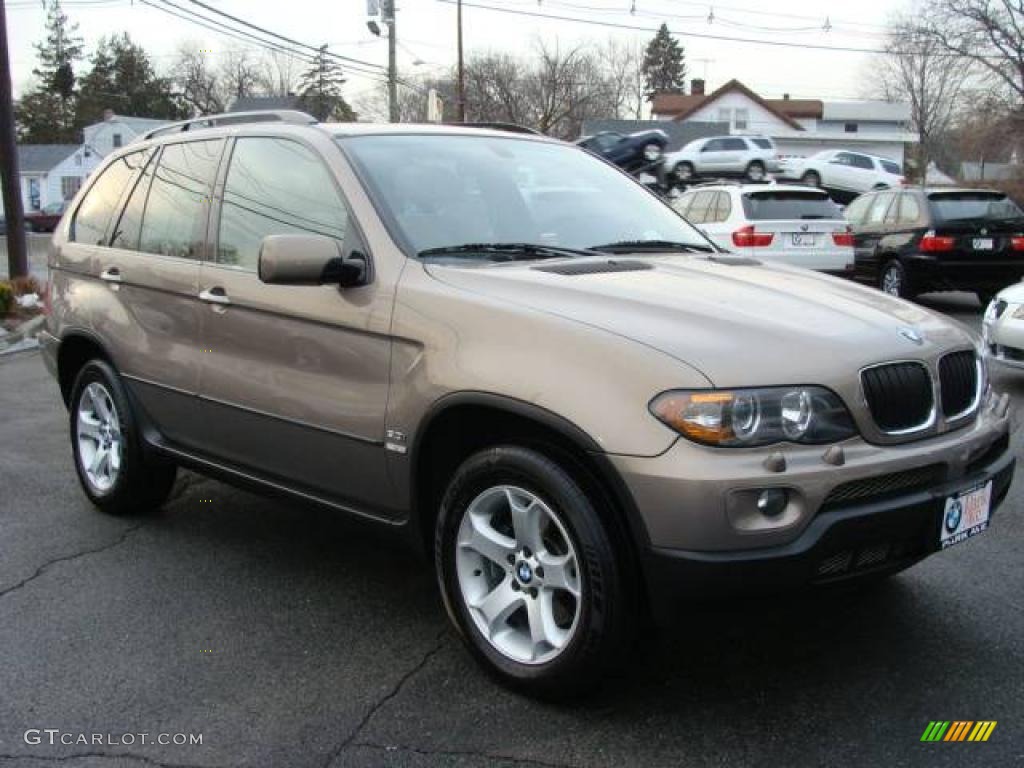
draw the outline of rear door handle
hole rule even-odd
[[[208,290],[201,291],[198,296],[200,300],[213,304],[226,305],[231,303],[224,289],[218,285]]]
[[[100,278],[105,281],[115,283],[119,283],[123,281],[118,267],[108,267],[100,274]]]

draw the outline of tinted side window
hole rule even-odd
[[[103,239],[108,225],[126,187],[136,170],[143,164],[151,153],[148,150],[129,154],[113,162],[94,183],[76,213],[69,235],[72,241],[95,245],[103,244]]]
[[[146,203],[139,241],[139,250],[150,253],[187,258],[201,258],[205,236],[206,213],[215,178],[222,145],[222,140],[208,140],[166,145],[157,162]]]
[[[756,147],[769,150],[774,149],[771,141],[764,138],[753,138],[752,141]]]
[[[904,194],[900,196],[899,213],[898,219],[900,224],[913,224],[919,221],[921,212],[920,206],[916,198],[910,194]]]
[[[878,225],[882,224],[886,216],[887,211],[895,196],[893,193],[883,193],[878,195],[868,213],[866,224],[871,225]]]
[[[886,172],[897,175],[902,174],[902,170],[900,166],[896,163],[891,161],[885,160],[879,160],[880,164]]]
[[[846,219],[851,223],[862,223],[867,213],[869,207],[875,199],[873,195],[862,195],[855,199],[847,208],[845,212]]]
[[[700,151],[704,152],[723,151],[725,144],[725,139],[714,139],[708,141]]]
[[[238,139],[232,154],[224,189],[219,236],[218,261],[253,271],[257,270],[259,249],[264,236],[275,234],[311,234],[328,236],[340,241],[344,239],[348,216],[329,172],[321,159],[310,150],[295,141],[273,138],[252,137]]]
[[[857,168],[871,170],[875,168],[871,158],[861,155],[849,153],[850,165]]]
[[[724,149],[732,151],[736,150],[745,151],[748,149],[747,143],[741,138],[724,139]]]

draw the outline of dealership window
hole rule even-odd
[[[82,178],[78,176],[63,176],[61,179],[61,192],[63,200],[68,200],[76,194],[80,188],[82,183]]]
[[[112,144],[114,148],[119,148],[123,146],[122,134],[118,133],[114,133],[112,136]]]
[[[737,108],[734,113],[734,123],[733,127],[737,130],[746,130],[748,127],[748,122],[749,118],[747,109],[743,109]]]
[[[845,133],[854,133],[858,132],[858,123],[848,122],[850,123],[845,123],[844,128]]]

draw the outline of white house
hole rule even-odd
[[[902,102],[868,101],[826,101],[811,99],[792,99],[787,95],[780,99],[764,99],[736,79],[731,80],[711,93],[705,93],[704,80],[691,80],[691,94],[656,94],[651,109],[656,120],[712,122],[728,123],[731,133],[761,134],[774,139],[780,155],[804,157],[826,149],[847,148],[892,159],[903,164],[905,144],[917,142],[917,136],[910,131],[910,105]]]
[[[48,205],[70,199],[108,153],[135,140],[147,131],[165,125],[169,121],[116,115],[107,109],[102,122],[87,126],[83,130],[84,141],[82,145],[70,144],[26,144],[18,146],[18,163],[23,207],[26,213],[40,210]],[[0,201],[0,214],[4,211]]]
[[[88,146],[104,157],[112,151],[128,144],[150,130],[166,125],[169,121],[157,119],[117,115],[110,109],[104,111],[104,121],[87,126],[83,130],[84,145]]]

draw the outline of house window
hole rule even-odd
[[[734,113],[734,128],[737,130],[746,130],[748,127],[748,110],[746,109],[737,108]]]
[[[844,128],[844,132],[849,133],[854,133],[858,132],[858,123],[845,123]]]
[[[78,176],[63,176],[61,179],[61,191],[63,200],[68,200],[74,196],[80,188],[82,183],[82,178]]]
[[[717,112],[717,118],[718,122],[722,122],[731,125],[732,115],[732,110],[729,108],[719,108]]]
[[[115,149],[123,146],[122,134],[118,133],[114,133],[112,136],[112,144]]]

